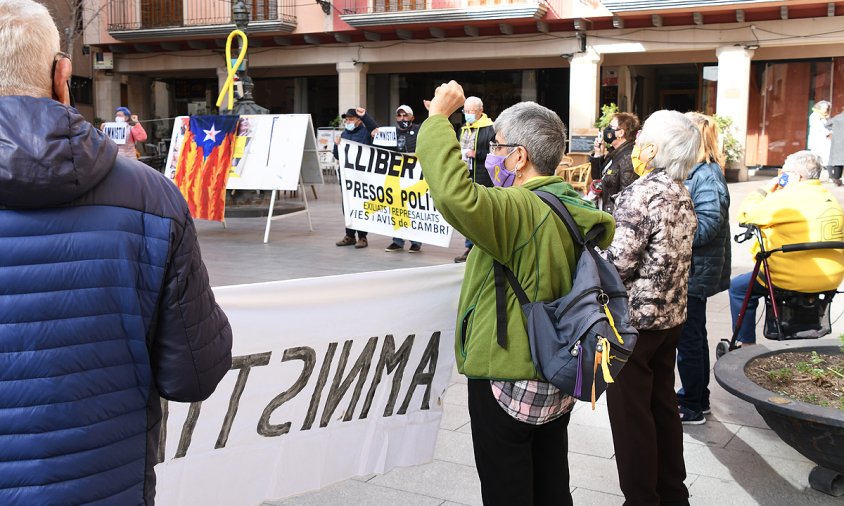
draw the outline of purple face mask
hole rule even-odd
[[[504,161],[515,151],[515,149],[504,156],[489,154],[487,154],[485,161],[485,166],[495,187],[511,187],[515,178],[515,173],[508,170],[505,167]]]

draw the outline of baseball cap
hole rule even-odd
[[[359,117],[354,108],[349,108],[345,113],[341,115],[342,118],[351,117],[359,118]]]
[[[397,115],[400,111],[404,111],[411,116],[415,115],[414,114],[412,108],[406,105],[400,105],[396,110]]]

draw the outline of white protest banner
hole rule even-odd
[[[118,145],[122,145],[126,143],[128,131],[128,124],[124,122],[107,122],[103,124],[103,131],[107,137],[108,137]]]
[[[388,147],[397,147],[397,134],[396,127],[379,127],[376,134],[373,139],[373,144],[377,146]]]
[[[342,186],[342,195],[346,227],[445,247],[449,246],[453,229],[436,209],[423,176],[422,167],[414,155],[395,152],[386,149],[343,140],[339,147],[339,170]]]
[[[429,267],[215,288],[216,299],[227,314],[234,332],[233,367],[208,400],[195,404],[168,403],[162,435],[163,462],[157,465],[157,505],[207,504],[250,505],[314,490],[357,475],[386,472],[394,467],[420,464],[431,461],[442,415],[442,396],[452,375],[455,317],[463,265],[445,265]]]

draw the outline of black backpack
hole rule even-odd
[[[532,358],[535,366],[545,379],[565,393],[581,400],[595,402],[619,373],[631,355],[639,334],[630,324],[627,291],[614,265],[599,254],[595,242],[605,233],[602,225],[593,227],[584,238],[570,213],[557,197],[545,191],[534,190],[535,194],[548,205],[564,223],[579,252],[571,291],[552,302],[531,302],[509,268],[494,260],[494,268],[496,292],[498,344],[506,348],[506,311],[505,278],[513,289],[525,314]]]

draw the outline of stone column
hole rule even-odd
[[[600,77],[600,67],[603,57],[590,47],[587,51],[573,55],[570,64],[570,103],[568,128],[571,136],[580,129],[592,129],[597,118],[598,108]]]
[[[117,75],[107,75],[102,71],[98,71],[94,77],[95,97],[95,106],[94,115],[106,121],[114,121],[114,111],[120,105],[120,95],[121,78]]]
[[[741,46],[729,46],[716,49],[718,61],[718,81],[716,111],[717,115],[732,118],[736,138],[741,142],[742,146],[746,146],[750,76],[750,65],[754,52]],[[743,157],[739,164],[737,174],[733,176],[739,181],[746,181],[748,177],[747,168]]]
[[[367,92],[366,88],[368,65],[361,63],[356,64],[350,61],[345,62],[338,62],[336,66],[338,74],[338,110],[340,114],[344,113],[348,108],[366,107]]]

